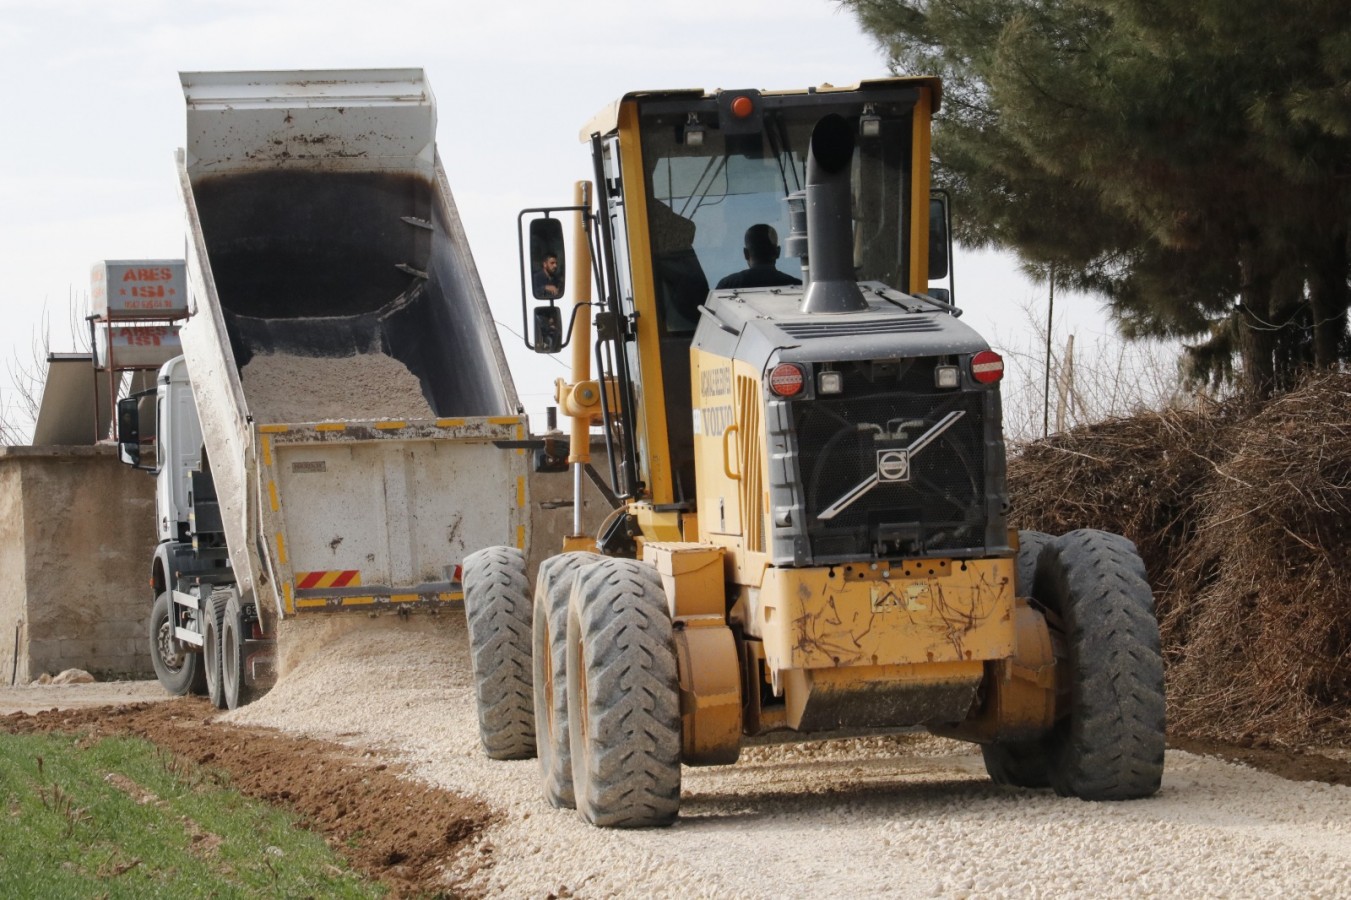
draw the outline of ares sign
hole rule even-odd
[[[102,320],[129,319],[173,319],[187,315],[187,298],[184,260],[114,261],[110,260],[94,264],[91,274],[91,311]]]

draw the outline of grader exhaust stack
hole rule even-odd
[[[803,267],[807,276],[805,294],[800,308],[803,313],[836,313],[864,311],[868,308],[856,283],[853,262],[850,171],[854,150],[853,130],[841,116],[832,114],[822,118],[812,132],[807,167],[806,207],[807,245],[809,265]]]

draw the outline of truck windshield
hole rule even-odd
[[[759,134],[723,135],[716,127],[707,130],[699,147],[685,141],[676,116],[643,116],[642,125],[646,197],[657,307],[667,334],[692,332],[698,320],[697,308],[721,279],[748,267],[743,253],[745,233],[751,225],[767,224],[776,231],[781,248],[789,235],[787,196],[805,187],[806,154],[811,131],[822,112],[819,108],[768,110]],[[855,267],[858,280],[875,280],[906,289],[911,127],[909,114],[882,119],[879,135],[859,138],[852,170]],[[800,279],[802,275],[799,258],[779,255],[777,270]],[[856,126],[859,112],[855,109],[852,121]]]

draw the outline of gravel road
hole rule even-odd
[[[488,832],[476,859],[460,860],[458,873],[489,894],[502,896],[889,897],[1048,896],[1351,897],[1351,787],[1295,782],[1210,758],[1169,750],[1162,791],[1150,801],[1095,805],[991,784],[973,747],[923,735],[749,748],[735,767],[685,769],[682,818],[669,830],[606,832],[586,825],[571,811],[552,810],[541,797],[536,762],[489,762],[478,747],[465,629],[458,613],[435,617],[330,620],[289,626],[285,675],[271,694],[225,719],[381,748],[407,762],[416,776],[460,793],[477,796],[506,813],[505,821]]]

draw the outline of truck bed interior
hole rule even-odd
[[[216,175],[195,180],[192,188],[236,365],[242,368],[256,354],[339,357],[382,352],[404,363],[420,379],[425,397],[438,417],[514,414],[488,334],[495,326],[472,299],[479,289],[472,261],[463,257],[446,231],[457,220],[427,176],[405,172],[267,169]]]

